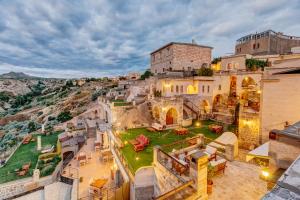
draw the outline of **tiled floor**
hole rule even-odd
[[[73,170],[71,170],[75,175],[74,170],[74,168],[77,168],[79,173],[79,177],[83,177],[83,181],[79,183],[79,198],[84,198],[88,197],[88,189],[89,185],[92,180],[93,179],[106,178],[110,181],[105,186],[109,186],[114,183],[112,183],[110,178],[111,172],[111,167],[113,166],[113,162],[111,161],[105,163],[100,161],[99,160],[100,153],[99,151],[95,152],[94,149],[94,139],[88,139],[87,141],[87,145],[85,145],[81,148],[80,152],[84,151],[87,155],[91,153],[91,158],[87,164],[83,166],[78,167],[78,161],[74,159],[70,162],[71,166]],[[64,169],[67,171],[68,173],[68,169]]]
[[[259,200],[267,191],[267,184],[259,178],[260,169],[258,166],[244,162],[236,161],[228,162],[227,167],[224,174],[218,175],[213,179],[214,184],[213,187],[213,193],[209,196],[209,200]]]

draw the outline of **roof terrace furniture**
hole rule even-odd
[[[214,167],[215,174],[216,173],[220,173],[221,171],[224,175],[225,172],[227,160],[223,159],[222,159],[215,161],[211,161],[210,163],[212,167]]]
[[[162,125],[158,123],[153,123],[151,127],[152,128],[157,131],[162,131],[164,129],[163,125]]]
[[[205,149],[205,152],[208,156],[208,160],[210,161],[214,159],[215,161],[216,159],[216,157],[217,149],[208,145],[207,145]]]
[[[175,129],[175,133],[178,135],[184,135],[188,134],[188,129],[184,128],[177,128],[179,129]]]

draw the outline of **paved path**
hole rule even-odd
[[[213,193],[209,196],[209,200],[259,200],[267,191],[267,184],[259,178],[260,168],[255,165],[243,162],[237,161],[229,162],[224,175],[217,175],[213,180],[214,184],[213,189]]]

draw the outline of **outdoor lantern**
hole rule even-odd
[[[260,178],[264,180],[268,180],[269,176],[270,178],[270,173],[268,169],[269,168],[262,168],[261,175],[260,173]]]
[[[201,125],[202,124],[198,121],[195,123],[196,127],[200,127]]]

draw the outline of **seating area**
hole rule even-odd
[[[25,176],[28,172],[31,165],[31,163],[26,163],[28,164],[24,164],[21,169],[17,169],[16,172],[18,176]]]
[[[164,126],[158,123],[154,123],[151,125],[152,126],[146,129],[149,130],[151,132],[161,131],[164,130]]]
[[[130,139],[130,143],[133,145],[135,152],[136,152],[144,150],[144,148],[150,144],[150,142],[149,138],[148,138],[142,134],[140,135],[135,139],[131,140]]]
[[[31,141],[32,137],[32,136],[30,133],[29,135],[25,136],[23,140],[22,144],[27,144]]]
[[[210,128],[208,129],[215,133],[220,134],[223,132],[223,126],[218,125],[214,124],[212,124],[208,126]]]

